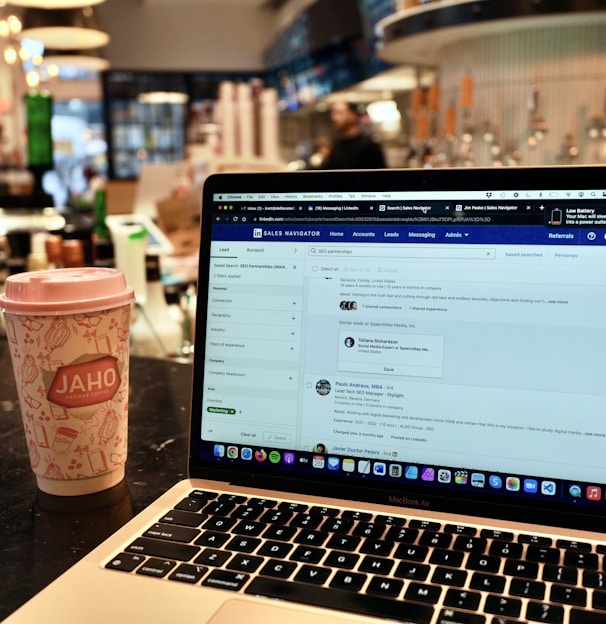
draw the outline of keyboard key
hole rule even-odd
[[[269,541],[264,543],[258,551],[258,554],[274,558],[284,558],[289,554],[293,547],[291,544],[283,543],[281,542]]]
[[[237,520],[233,518],[219,516],[211,517],[203,524],[202,528],[206,530],[215,531],[227,532],[236,524]]]
[[[195,545],[218,548],[222,546],[230,539],[230,535],[227,533],[222,533],[211,531],[206,531],[195,541]]]
[[[202,499],[208,501],[215,499],[219,494],[216,492],[196,489],[190,492],[189,497],[192,498]]]
[[[495,593],[501,593],[504,591],[506,580],[504,577],[476,572],[472,577],[470,584],[470,588],[473,589],[487,591]]]
[[[437,624],[485,624],[486,618],[482,615],[460,612],[449,609],[442,609],[438,618]]]
[[[393,561],[389,559],[377,557],[367,556],[362,561],[359,567],[359,571],[382,575],[388,575],[391,571],[394,565]]]
[[[278,504],[276,500],[263,498],[253,498],[248,501],[248,505],[252,507],[260,507],[264,509],[270,509],[276,507]]]
[[[477,528],[461,525],[447,524],[444,528],[444,532],[448,533],[452,533],[458,535],[475,536],[477,532]]]
[[[401,562],[396,569],[393,576],[410,580],[422,581],[426,580],[430,570],[428,565],[404,562]]]
[[[327,557],[324,563],[327,566],[350,570],[353,569],[359,560],[360,556],[357,554],[343,552],[331,551]]]
[[[258,547],[262,540],[252,537],[239,537],[239,536],[231,539],[225,546],[226,549],[245,553],[251,553]]]
[[[582,577],[582,582],[583,586],[591,588],[602,589],[606,589],[606,574],[600,572],[596,572],[588,570],[584,570]]]
[[[328,517],[321,527],[321,530],[326,532],[333,533],[348,533],[353,525],[353,520],[350,520],[342,518],[332,518]]]
[[[156,539],[160,539],[177,542],[188,543],[192,541],[200,534],[199,530],[191,528],[168,524],[156,523],[147,530],[142,536]]]
[[[367,575],[363,574],[340,571],[338,571],[331,581],[329,585],[334,588],[339,589],[353,591],[359,591],[363,586],[367,579]]]
[[[235,591],[240,590],[250,578],[247,574],[240,572],[235,572],[223,570],[213,570],[208,577],[204,580],[203,585],[213,587]]]
[[[189,564],[181,564],[169,575],[168,579],[193,584],[197,584],[208,571],[208,567]]]
[[[433,521],[413,519],[409,522],[409,527],[419,529],[426,531],[431,531],[436,532],[441,529],[441,524],[437,522]]]
[[[581,610],[574,608],[570,610],[570,616],[569,624],[604,624],[604,615],[600,613]]]
[[[445,585],[459,587],[463,587],[467,578],[467,572],[460,570],[456,570],[438,567],[435,570],[431,580],[434,583],[441,585]]]
[[[333,535],[327,543],[327,547],[329,548],[347,551],[355,551],[362,539],[359,537],[348,535]]]
[[[195,563],[216,567],[222,566],[230,557],[231,553],[210,548],[207,548],[202,551],[199,556],[195,558]]]
[[[371,554],[379,556],[389,556],[394,548],[394,543],[390,541],[375,539],[366,539],[362,544],[360,550],[363,554]]]
[[[374,595],[363,594],[331,588],[327,588],[295,583],[274,579],[260,577],[253,580],[245,589],[245,593],[253,595],[259,595],[342,611],[351,612],[372,617],[394,620],[417,624],[429,624],[433,614],[432,606],[400,601]]]
[[[397,542],[408,543],[414,543],[418,536],[420,530],[395,526],[390,527],[385,536],[385,540],[386,539]]]
[[[494,541],[489,548],[489,554],[494,556],[518,559],[521,557],[523,549],[523,545],[513,542]]]
[[[510,593],[515,596],[525,597],[540,600],[544,599],[545,591],[545,584],[540,582],[517,579],[512,579],[510,587]]]
[[[545,565],[543,569],[543,580],[548,581],[567,584],[577,584],[578,572],[575,568],[567,568],[560,566]]]
[[[366,591],[367,594],[371,594],[396,598],[400,593],[404,584],[401,580],[376,577],[371,579]]]
[[[365,538],[380,538],[385,532],[385,525],[372,523],[360,522],[354,529],[352,533],[353,535],[358,536]]]
[[[480,533],[481,537],[493,540],[504,541],[511,542],[514,538],[514,534],[511,532],[503,531],[495,529],[482,529]]]
[[[330,569],[307,565],[303,565],[294,578],[297,581],[319,585],[323,585],[326,581],[332,572]]]
[[[322,559],[326,552],[324,549],[310,547],[304,546],[298,546],[295,550],[291,556],[290,555],[290,560],[308,563],[318,563]]]
[[[550,624],[559,624],[563,623],[564,613],[563,607],[555,605],[544,604],[533,602],[529,602],[527,607],[526,616],[527,620],[543,622]]]
[[[198,512],[207,504],[207,500],[203,498],[198,498],[188,497],[179,502],[175,507],[176,510],[180,510],[194,512]]]
[[[263,508],[259,506],[249,506],[240,506],[233,512],[232,516],[244,520],[256,520],[260,516],[263,511]]]
[[[501,559],[492,556],[472,554],[468,558],[466,564],[466,568],[470,570],[474,570],[491,573],[497,573],[500,567]]]
[[[504,574],[519,577],[532,579],[536,579],[538,575],[538,564],[534,562],[528,562],[520,560],[506,560],[504,568]]]
[[[269,526],[265,532],[263,533],[263,537],[267,539],[279,541],[288,541],[295,535],[296,531],[295,527],[276,525],[274,526]]]
[[[529,546],[526,552],[525,559],[529,561],[540,562],[551,564],[557,564],[560,560],[560,550],[553,548],[547,548],[536,546]]]
[[[481,554],[485,551],[487,544],[487,540],[484,538],[470,537],[465,535],[461,535],[456,538],[453,548],[456,550],[473,553],[477,553]]]
[[[484,608],[485,612],[508,617],[519,617],[521,610],[522,601],[518,599],[492,595],[488,595]]]
[[[481,594],[465,590],[449,589],[444,599],[444,605],[449,607],[460,608],[474,611],[478,609],[480,602]]]
[[[336,508],[332,508],[323,506],[314,506],[309,510],[309,514],[325,516],[336,517],[340,515],[340,510]]]
[[[295,543],[300,544],[305,544],[309,545],[320,546],[324,544],[328,537],[328,533],[321,531],[302,530],[296,537]]]
[[[453,551],[436,549],[430,554],[430,563],[447,566],[460,567],[464,556],[462,552]]]
[[[137,574],[161,578],[165,576],[174,568],[176,564],[174,561],[155,558],[150,558],[137,570]]]
[[[132,544],[127,547],[126,551],[132,553],[143,555],[158,557],[164,559],[173,559],[179,561],[188,561],[199,552],[199,548],[192,545],[141,537],[135,540]]]
[[[240,504],[246,502],[247,498],[243,495],[224,493],[219,496],[218,501],[219,503]]]
[[[120,553],[104,566],[108,569],[111,569],[129,572],[133,571],[137,567],[147,559],[143,556],[130,553]]]
[[[240,554],[235,556],[232,560],[230,560],[226,567],[227,569],[245,572],[255,572],[264,560],[262,557],[247,555],[242,555]]]
[[[606,592],[600,591],[594,591],[592,599],[592,607],[595,609],[606,610]]]
[[[394,554],[395,558],[411,561],[419,561],[421,562],[425,560],[429,551],[428,547],[425,546],[411,545],[405,543],[401,543],[396,550]]]
[[[285,579],[289,577],[293,573],[297,566],[295,563],[288,562],[277,560],[269,560],[260,571],[260,574],[273,577]]]
[[[291,520],[291,526],[299,528],[303,528],[307,529],[312,530],[316,529],[321,523],[323,521],[323,517],[319,514],[315,515],[305,514],[298,514]]]
[[[589,553],[581,551],[576,551],[570,550],[565,553],[564,560],[564,565],[585,569],[598,570],[598,556],[593,553]]]
[[[278,524],[282,525],[285,524],[293,517],[294,513],[293,511],[282,509],[269,509],[260,517],[260,521],[265,523],[274,524]]]
[[[379,524],[383,524],[393,526],[403,526],[406,521],[404,518],[396,516],[386,515],[377,515],[375,518],[375,523]]]
[[[363,522],[369,522],[372,518],[372,514],[368,512],[357,511],[349,510],[345,510],[342,514],[342,518],[346,520],[356,521]]]
[[[586,606],[587,602],[587,595],[586,590],[574,587],[558,585],[554,584],[551,589],[550,596],[550,600],[553,602],[582,607]]]
[[[406,599],[421,602],[434,604],[438,602],[442,591],[442,588],[434,586],[411,582],[408,586],[405,596]]]
[[[208,517],[204,514],[190,512],[173,509],[173,510],[164,515],[160,520],[161,523],[180,525],[190,527],[199,527],[206,518]]]
[[[546,547],[550,547],[553,542],[552,538],[537,535],[521,534],[518,537],[518,542],[525,544],[529,544]]]
[[[302,514],[307,512],[308,506],[304,504],[300,503],[288,502],[284,501],[284,502],[279,503],[278,508],[280,510],[284,510]]]
[[[452,541],[452,535],[438,532],[428,531],[423,532],[419,540],[419,544],[438,548],[448,548]]]
[[[227,501],[220,502],[219,500],[215,501],[211,501],[204,509],[204,513],[206,513],[210,516],[226,516],[230,514],[236,507],[236,503]]]
[[[583,542],[578,542],[574,540],[570,540],[558,539],[555,545],[559,548],[570,550],[577,550],[587,552],[591,552],[592,549],[591,544]]]

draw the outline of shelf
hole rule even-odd
[[[441,62],[443,48],[464,41],[504,33],[550,27],[573,26],[601,23],[606,23],[606,0],[438,0],[431,3],[398,12],[377,24],[378,45],[377,52],[381,59],[394,64],[407,63],[422,65],[435,65]]]

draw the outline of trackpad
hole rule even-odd
[[[290,607],[288,603],[271,603],[265,604],[249,601],[230,599],[209,619],[209,624],[234,624],[238,622],[263,622],[263,624],[300,624],[309,624],[311,612]],[[346,620],[337,616],[326,616],[314,611],[313,616],[313,624],[351,624],[351,620]]]

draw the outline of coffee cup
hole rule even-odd
[[[0,308],[4,314],[7,338],[18,392],[30,461],[39,489],[48,494],[63,496],[91,494],[113,487],[123,479],[127,454],[128,420],[129,331],[131,305],[134,299],[133,289],[127,285],[123,273],[114,269],[85,267],[21,273],[7,277],[5,292],[0,297]]]

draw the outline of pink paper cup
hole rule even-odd
[[[128,418],[129,333],[131,304],[134,299],[133,289],[127,285],[123,273],[114,269],[92,268],[77,268],[23,273],[8,277],[4,294],[0,296],[0,308],[4,314],[7,334],[31,464],[39,488],[46,493],[63,496],[90,494],[112,487],[123,479],[127,452]]]

